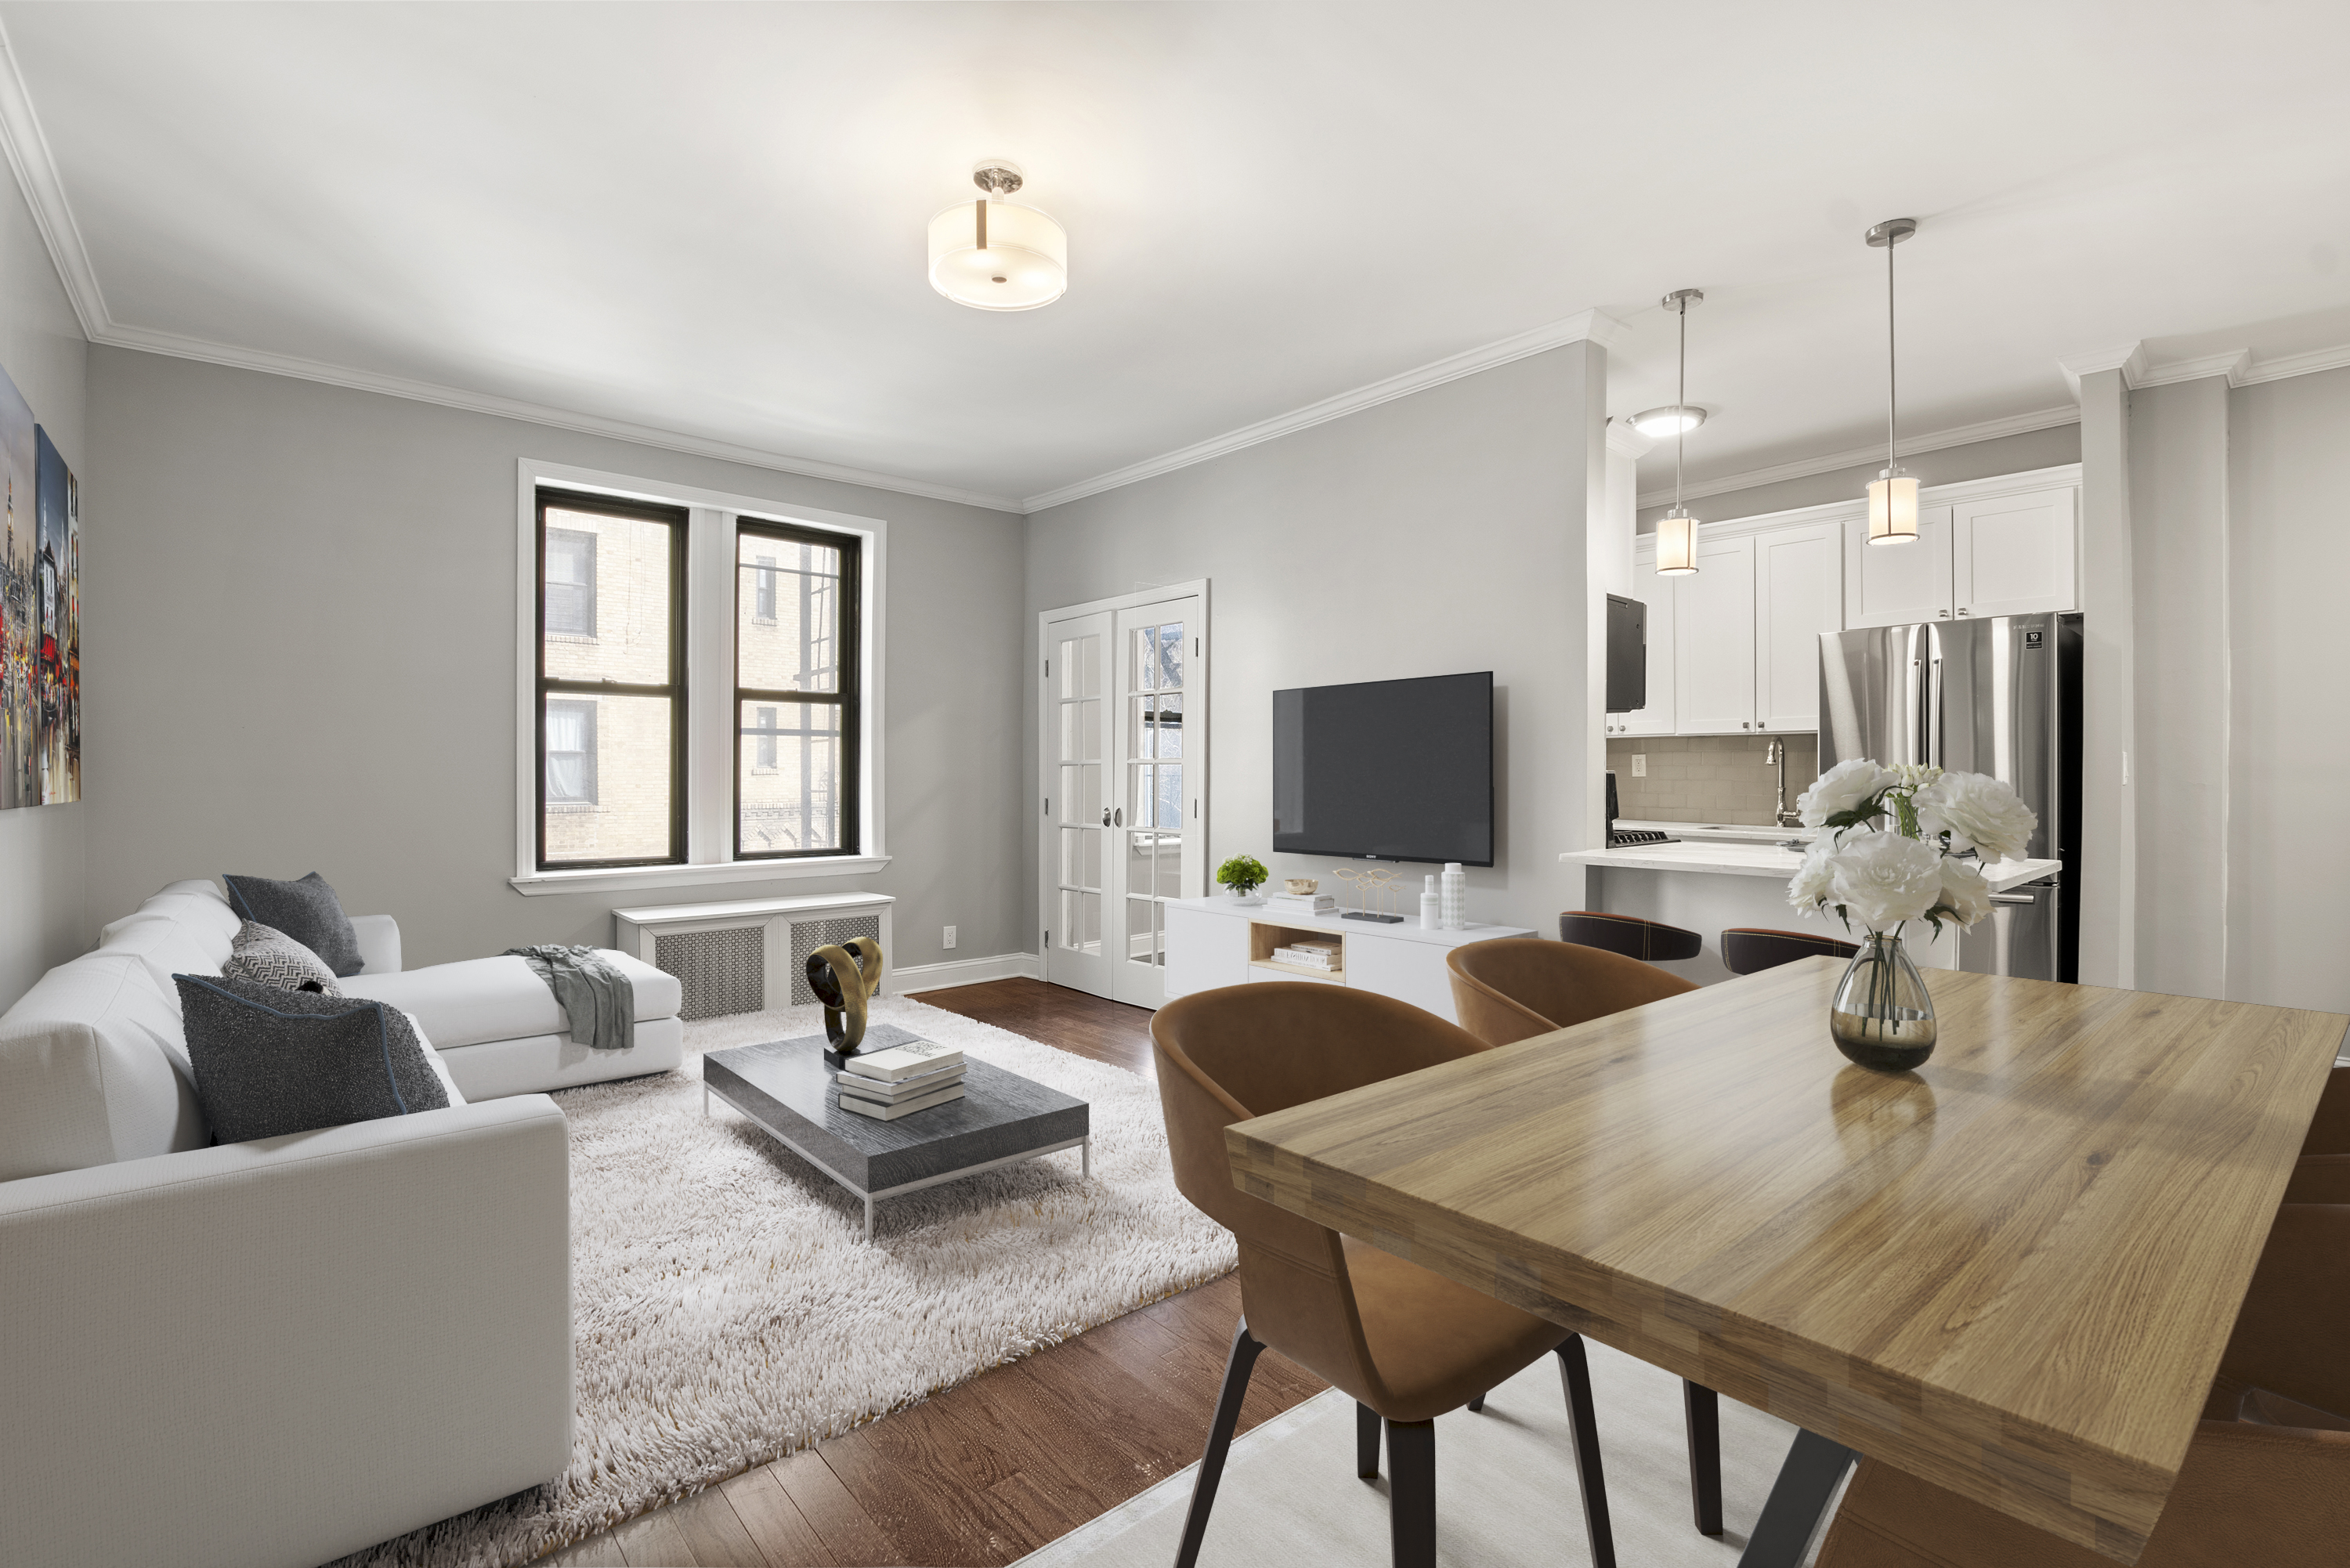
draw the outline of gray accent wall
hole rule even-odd
[[[862,889],[896,894],[894,968],[1031,950],[1016,814],[1022,653],[1022,519],[1007,514],[767,470],[377,394],[107,347],[90,350],[91,424],[98,440],[84,505],[96,566],[86,751],[99,824],[88,857],[91,919],[113,919],[170,879],[233,871],[290,877],[318,870],[353,910],[397,917],[411,967],[548,941],[610,943],[612,908]],[[888,520],[886,805],[892,866],[878,875],[526,898],[507,885],[515,857],[515,462],[525,457]],[[961,928],[954,953],[939,947],[945,924]]]
[[[105,535],[111,522],[92,499],[95,465],[87,432],[86,380],[88,344],[16,182],[0,180],[0,362],[81,483],[85,549],[81,570],[86,606],[113,589],[111,583],[91,558],[88,547]],[[110,781],[85,767],[83,803],[0,811],[0,1009],[13,1002],[43,971],[91,947],[97,938],[85,895],[86,825]],[[118,691],[88,675],[97,637],[86,624],[83,632],[85,714],[114,700]],[[28,492],[16,499],[18,526],[33,526],[33,497]]]
[[[2081,427],[2077,422],[1904,456],[1901,465],[1927,487],[2073,463],[2081,460]],[[1880,459],[1857,465],[1692,499],[1687,504],[1690,512],[1702,521],[1721,522],[1860,498],[1885,466]],[[1649,535],[1670,505],[1662,503],[1638,512],[1638,532]],[[1643,462],[1642,487],[1670,483],[1670,468],[1656,469],[1654,455]]]
[[[1560,866],[1558,853],[1590,843],[1585,819],[1598,735],[1586,701],[1586,522],[1601,426],[1582,412],[1604,389],[1600,349],[1578,342],[1202,462],[1036,514],[1027,521],[1028,664],[1024,676],[1024,909],[1037,909],[1039,801],[1035,628],[1036,613],[1195,578],[1211,579],[1211,665],[1208,868],[1240,852],[1263,859],[1276,877],[1328,875],[1333,859],[1271,854],[1271,695],[1276,689],[1492,670],[1496,687],[1497,866],[1469,872],[1471,919],[1555,930],[1557,913],[1583,903],[1583,869]],[[1410,866],[1414,917],[1419,874],[1438,867]]]

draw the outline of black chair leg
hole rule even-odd
[[[1379,1471],[1381,1418],[1368,1406],[1357,1402],[1357,1474],[1360,1479],[1376,1480]]]
[[[1700,1534],[1718,1538],[1723,1532],[1721,1459],[1719,1428],[1719,1397],[1715,1391],[1684,1379],[1684,1408],[1695,1527]]]
[[[1557,1349],[1575,1444],[1577,1476],[1585,1510],[1591,1559],[1596,1568],[1615,1568],[1616,1563],[1587,1359],[1580,1335],[1571,1335]]]
[[[1237,1325],[1222,1388],[1210,1429],[1179,1548],[1175,1568],[1194,1568],[1254,1362],[1265,1347],[1250,1334],[1244,1318]]]
[[[1405,1423],[1389,1420],[1385,1423],[1389,1456],[1392,1568],[1434,1568],[1436,1558],[1435,1429],[1433,1421]]]
[[[1467,1409],[1472,1413],[1482,1413],[1483,1408],[1486,1396],[1482,1393],[1470,1400],[1467,1405]]]

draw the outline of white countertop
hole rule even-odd
[[[1755,843],[1710,837],[1706,840],[1565,852],[1559,857],[1562,862],[1594,865],[1608,868],[1691,872],[1791,878],[1802,857],[1773,843]],[[2004,891],[2049,876],[2062,867],[2055,859],[2023,859],[1988,863],[1982,868],[1993,892]],[[1661,829],[1691,825],[1658,825]]]

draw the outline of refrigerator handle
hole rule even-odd
[[[1929,765],[1941,766],[1943,757],[1943,651],[1939,631],[1929,627],[1928,700],[1926,705],[1926,744],[1920,748],[1921,760]]]

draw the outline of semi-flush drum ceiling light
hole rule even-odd
[[[1704,297],[1700,290],[1682,289],[1665,296],[1660,304],[1679,317],[1679,353],[1676,406],[1635,417],[1635,425],[1647,433],[1646,421],[1653,415],[1695,414],[1696,418],[1674,418],[1669,424],[1676,441],[1674,507],[1657,524],[1656,570],[1659,576],[1694,575],[1698,570],[1697,538],[1698,523],[1681,504],[1682,466],[1686,432],[1702,422],[1702,412],[1690,408],[1686,400],[1686,330],[1688,308]]]
[[[1000,199],[1020,191],[1024,180],[1017,167],[1001,160],[984,160],[974,169],[973,182],[983,193],[977,201],[957,203],[936,214],[928,226],[929,275],[932,286],[950,300],[983,310],[1018,311],[1038,308],[1058,299],[1067,288],[1066,234],[1054,219],[1038,210]]]
[[[1680,434],[1701,426],[1705,422],[1706,411],[1699,407],[1677,404],[1645,410],[1633,416],[1630,422],[1642,435],[1654,439]]]
[[[1878,480],[1868,484],[1868,543],[1874,545],[1914,542],[1918,536],[1918,480],[1907,474],[1898,463],[1896,442],[1896,370],[1894,300],[1894,247],[1915,234],[1918,225],[1914,218],[1898,218],[1879,223],[1866,233],[1868,246],[1886,249],[1887,266],[1887,464]]]

